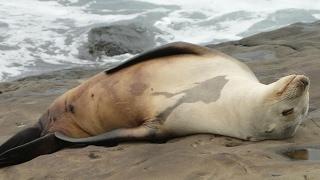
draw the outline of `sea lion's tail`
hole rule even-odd
[[[0,147],[0,168],[25,162],[30,160],[40,155],[52,153],[61,149],[66,146],[66,142],[56,138],[54,134],[48,134],[41,137],[42,130],[38,123],[34,126],[26,129],[19,132],[4,143]]]

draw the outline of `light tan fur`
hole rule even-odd
[[[213,133],[251,140],[272,139],[284,138],[293,135],[298,125],[306,114],[308,107],[308,90],[309,86],[303,87],[298,86],[301,79],[310,82],[305,76],[299,76],[295,81],[290,84],[287,77],[269,85],[261,84],[246,65],[224,54],[213,52],[202,54],[203,55],[183,54],[157,58],[139,63],[110,74],[100,73],[86,81],[79,86],[65,93],[52,104],[44,118],[48,119],[46,132],[61,132],[67,136],[77,138],[94,136],[117,129],[125,128],[129,129],[144,126],[160,130],[164,134],[176,136],[199,133]],[[295,112],[287,122],[288,117],[280,117],[283,110],[295,107]],[[293,125],[295,129],[292,133],[284,134],[285,129]],[[292,99],[286,100],[285,95],[295,92],[296,96]],[[197,91],[205,93],[198,95]]]

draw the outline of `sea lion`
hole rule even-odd
[[[57,98],[40,118],[37,124],[18,133],[0,146],[0,166],[3,167],[24,162],[42,154],[52,153],[62,148],[76,144],[91,144],[106,145],[131,140],[160,141],[175,137],[201,133],[211,133],[255,141],[266,139],[281,139],[293,136],[308,111],[309,95],[309,79],[302,75],[291,75],[284,77],[273,83],[267,85],[260,83],[254,74],[246,65],[235,59],[220,52],[205,47],[183,42],[177,42],[162,46],[158,48],[141,54],[115,67],[98,74]]]

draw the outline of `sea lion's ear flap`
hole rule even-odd
[[[32,141],[19,146],[17,146],[4,152],[0,154],[0,168],[25,162],[30,160],[38,156],[45,154],[49,154],[57,151],[61,149],[67,145],[67,143],[56,138],[54,134],[49,134],[47,135],[39,138]]]

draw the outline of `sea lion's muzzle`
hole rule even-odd
[[[303,95],[306,90],[308,89],[310,82],[309,78],[303,75],[297,75],[292,82],[293,83],[293,87],[290,87],[294,90],[292,91],[296,91],[296,96],[293,97],[298,97]]]
[[[279,93],[282,100],[287,99],[293,99],[302,96],[307,90],[309,86],[310,82],[309,78],[303,75],[293,75],[288,79],[287,83]]]

